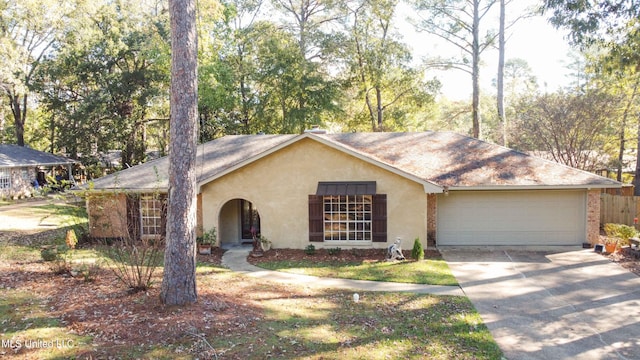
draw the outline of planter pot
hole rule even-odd
[[[266,252],[270,250],[271,246],[271,242],[261,242],[261,247],[264,252]]]
[[[605,250],[607,253],[611,253],[615,252],[617,245],[618,244],[605,244]]]
[[[198,245],[198,253],[201,255],[210,255],[212,246],[210,245]]]

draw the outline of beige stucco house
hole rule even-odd
[[[616,188],[622,185],[615,181],[451,132],[424,132],[420,133],[370,133],[226,136],[199,146],[197,158],[198,206],[198,222],[202,230],[217,229],[219,245],[229,245],[251,240],[251,231],[255,230],[271,240],[275,248],[304,248],[310,244],[320,247],[355,247],[384,248],[399,237],[408,248],[417,237],[426,245],[579,245],[584,242],[597,243],[599,228],[599,195],[602,188]],[[87,196],[91,236],[105,238],[122,236],[128,232],[143,237],[157,236],[164,231],[165,212],[163,199],[167,191],[168,158],[161,158],[96,180],[90,187]]]

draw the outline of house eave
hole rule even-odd
[[[0,168],[17,168],[28,167],[49,166],[66,166],[76,164],[80,162],[78,161],[70,161],[66,162],[62,162],[42,163],[27,163],[6,165],[0,165]]]
[[[148,188],[126,188],[126,189],[119,187],[106,188],[94,189],[88,189],[84,187],[74,188],[70,189],[70,191],[76,193],[81,193],[77,195],[90,194],[90,195],[109,194],[115,194],[113,193],[122,194],[147,194],[151,193],[158,194],[168,194],[168,189]]]
[[[480,191],[503,190],[582,190],[599,189],[622,188],[623,184],[612,184],[608,185],[600,184],[586,184],[564,185],[491,185],[469,186],[454,186],[447,188],[451,191]]]

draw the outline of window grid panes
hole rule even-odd
[[[10,169],[0,169],[0,189],[7,189],[11,188],[11,173]]]
[[[160,200],[151,196],[142,196],[140,199],[140,212],[142,228],[142,236],[156,236],[162,234],[162,205]]]
[[[324,237],[325,241],[371,241],[372,237],[371,225],[372,211],[372,195],[336,195],[336,196],[323,196],[324,216]]]

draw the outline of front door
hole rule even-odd
[[[241,237],[243,242],[249,241],[253,241],[253,234],[260,235],[260,218],[257,210],[255,206],[250,202],[245,199],[240,200],[241,218]]]

